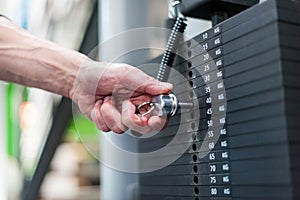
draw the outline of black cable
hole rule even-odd
[[[185,23],[186,19],[185,18],[177,17],[172,29],[171,33],[169,37],[166,49],[163,55],[162,62],[161,60],[160,67],[158,72],[157,79],[160,81],[167,81],[170,73],[170,68],[172,67],[176,54],[176,50],[177,52],[179,42],[182,35],[185,29],[187,24]]]

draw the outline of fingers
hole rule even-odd
[[[91,115],[93,120],[96,124],[99,129],[105,132],[112,131],[119,134],[122,133],[128,129],[127,127],[134,131],[144,134],[148,133],[154,130],[159,131],[163,129],[167,122],[167,118],[163,118],[156,116],[146,117],[142,117],[135,114],[136,108],[132,102],[128,101],[124,101],[122,105],[122,115],[119,111],[113,104],[111,97],[107,97],[104,101],[102,100],[97,101]]]
[[[129,101],[124,101],[122,105],[122,121],[124,125],[128,127],[132,130],[143,134],[151,132],[151,130],[152,130],[150,126],[148,126],[148,119],[145,117],[141,117],[135,114],[135,109],[136,111],[135,105],[133,104]]]
[[[135,114],[135,109],[136,111],[135,105],[131,103],[133,102],[128,101],[124,101],[122,107],[122,120],[123,124],[130,128],[131,130],[144,134],[149,133],[154,130],[159,131],[163,129],[167,122],[167,118],[163,118],[156,116],[149,117],[149,116],[142,117]]]
[[[122,133],[127,130],[127,128],[122,122],[120,113],[113,104],[111,97],[107,97],[102,104],[98,103],[99,104],[96,103],[92,116],[94,115],[94,118],[92,117],[93,120],[96,124],[99,129],[105,132],[112,131],[119,134]]]
[[[98,100],[96,103],[94,108],[91,113],[91,117],[95,124],[96,124],[97,128],[105,132],[111,131],[110,130],[105,123],[103,116],[101,115],[100,108],[102,105],[103,104],[103,100]]]
[[[121,118],[121,114],[120,113],[113,104],[111,97],[107,97],[101,107],[101,113],[103,117],[104,121],[108,128],[110,128],[113,132],[118,133],[122,133],[127,130],[127,127],[123,125]]]

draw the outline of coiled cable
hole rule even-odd
[[[161,61],[158,73],[157,78],[160,81],[167,81],[169,77],[170,71],[170,69],[172,66],[175,58],[179,43],[181,41],[181,37],[185,29],[187,24],[185,23],[186,19],[181,17],[177,17],[172,29],[170,36],[169,36],[166,49],[163,55],[162,61]]]

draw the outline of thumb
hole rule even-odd
[[[127,81],[126,81],[129,85],[130,89],[134,90],[137,92],[146,93],[152,95],[156,95],[165,93],[169,93],[173,88],[173,84],[165,82],[161,82],[154,78],[148,75],[142,71],[136,68],[135,68],[130,71],[126,77]]]
[[[145,92],[152,95],[156,95],[169,93],[173,88],[173,85],[170,83],[165,82],[161,82],[156,80],[156,82],[150,83],[147,84],[142,86],[141,89]]]

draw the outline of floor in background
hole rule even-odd
[[[80,200],[84,199],[91,200],[100,200],[99,170],[99,162],[92,159],[82,145],[74,143],[63,143],[58,149],[52,162],[51,167],[51,171],[47,175],[42,186],[40,195],[42,200]]]

